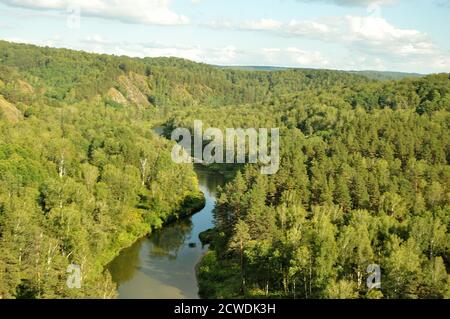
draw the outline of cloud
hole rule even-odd
[[[223,22],[214,26],[219,27],[238,30],[271,32],[284,37],[295,37],[322,41],[328,43],[335,43],[342,44],[348,47],[376,55],[381,54],[403,57],[417,55],[430,55],[435,54],[438,50],[427,34],[413,29],[405,29],[397,28],[381,17],[375,16],[356,16],[348,15],[341,17],[333,17],[323,18],[319,20],[292,20],[286,23],[270,19],[249,21],[236,25]]]
[[[310,3],[315,2],[320,2],[324,3],[335,4],[341,6],[361,6],[365,7],[376,4],[380,5],[393,3],[396,0],[297,0],[295,1],[302,2]]]
[[[285,26],[284,33],[293,36],[321,37],[330,34],[332,31],[329,25],[323,23],[312,21],[301,21],[293,20]]]
[[[450,69],[450,57],[440,56],[439,56],[431,62],[431,67],[435,69],[446,70],[448,73]]]
[[[113,42],[105,40],[103,37],[97,34],[89,36],[88,35],[85,39],[81,39],[81,42],[84,43],[96,45],[105,45],[112,44]]]
[[[231,30],[272,33],[281,37],[314,40],[319,41],[327,45],[335,44],[347,49],[350,53],[349,59],[358,59],[355,57],[364,57],[360,65],[365,65],[373,69],[381,70],[393,65],[398,69],[409,69],[405,66],[412,66],[422,70],[425,66],[431,69],[437,70],[448,71],[450,62],[449,53],[441,50],[435,44],[428,34],[414,29],[398,28],[377,14],[371,14],[367,16],[350,15],[334,17],[326,17],[313,20],[292,20],[288,22],[283,22],[271,19],[252,20],[241,23],[232,23],[228,21],[220,21],[210,25],[215,28],[221,28]],[[338,64],[334,63],[335,58],[327,59],[317,53],[291,50],[290,55],[283,50],[269,49],[264,50],[266,60],[275,62],[284,59],[292,61],[293,52],[297,53],[295,60],[297,64],[304,65],[312,64],[316,66],[351,66],[347,61],[341,60]]]
[[[247,21],[241,24],[240,28],[246,30],[268,31],[279,30],[283,25],[284,24],[280,22],[272,19],[260,19],[262,20],[251,21]]]
[[[11,29],[15,28],[13,26],[9,24],[3,23],[0,22],[0,29]]]
[[[322,53],[317,51],[306,51],[301,49],[295,48],[288,48],[286,51],[291,57],[295,62],[302,66],[317,67],[326,67],[329,63],[328,59],[324,57]]]
[[[365,17],[355,16],[347,16],[341,21],[344,27],[340,36],[341,41],[357,45],[370,51],[377,53],[388,52],[394,55],[404,56],[415,55],[428,55],[436,52],[436,48],[428,35],[419,31],[411,29],[403,29],[397,28],[390,24],[384,19],[380,17],[375,17],[369,16]]]
[[[282,65],[284,62],[284,65],[289,64],[296,67],[307,67],[322,68],[327,67],[330,63],[328,58],[324,56],[321,52],[317,51],[311,51],[305,50],[298,48],[290,47],[285,49],[275,48],[265,48],[261,50],[263,57],[267,64]]]
[[[251,64],[256,61],[259,63],[277,65],[283,66],[324,68],[330,65],[330,59],[318,51],[309,51],[294,47],[282,48],[265,48],[247,51],[239,49],[233,45],[209,48],[185,45],[167,45],[157,42],[130,43],[125,41],[116,41],[107,39],[97,34],[95,34],[79,40],[84,45],[80,49],[92,52],[101,53],[112,53],[118,55],[125,55],[135,57],[159,57],[163,56],[170,57],[178,57],[200,62],[216,65],[228,65],[245,64],[245,60]]]
[[[197,46],[181,45],[169,45],[156,42],[150,42],[132,43],[125,41],[117,41],[106,39],[100,35],[95,34],[79,40],[82,45],[79,49],[85,50],[90,52],[123,55],[134,57],[179,57],[198,62],[202,62],[212,64],[229,64],[234,62],[243,52],[239,50],[233,45],[229,45],[221,47],[209,48],[201,48]]]
[[[170,9],[170,0],[129,0],[125,1],[113,0],[80,0],[76,1],[72,0],[0,0],[0,2],[10,6],[38,10],[52,10],[64,12],[75,12],[79,9],[82,16],[91,17],[95,17],[118,20],[122,22],[129,23],[164,25],[173,25],[186,24],[190,21],[186,16],[178,14]]]
[[[238,27],[230,21],[222,19],[223,20],[212,20],[202,24],[200,24],[201,26],[213,29],[230,29],[228,30],[234,29],[238,29]]]

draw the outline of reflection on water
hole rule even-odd
[[[201,244],[198,235],[213,226],[213,217],[212,210],[214,209],[216,192],[218,186],[224,183],[223,177],[219,174],[207,171],[202,166],[196,166],[196,171],[199,181],[200,187],[206,198],[206,206],[202,211],[189,218],[174,223],[154,232],[146,238],[139,240],[132,246],[124,250],[109,266],[113,279],[118,285],[119,298],[127,299],[131,298],[142,299],[191,298],[198,298],[198,289],[195,274],[195,267],[206,250]]]
[[[177,259],[179,250],[183,247],[183,243],[190,240],[190,235],[192,231],[192,221],[189,219],[187,219],[168,226],[163,230],[160,230],[154,233],[149,239],[152,244],[151,251],[149,252],[150,256],[155,258],[162,257],[166,257],[169,259]]]

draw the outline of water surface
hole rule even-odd
[[[199,234],[204,231],[213,227],[213,216],[212,212],[214,208],[217,186],[223,185],[224,181],[222,175],[207,170],[201,166],[196,166],[195,170],[198,177],[201,191],[205,194],[206,204],[204,209],[191,217],[174,223],[154,232],[149,236],[138,241],[132,246],[122,251],[120,255],[108,266],[113,279],[118,284],[118,297],[122,299],[157,299],[198,298],[198,287],[195,272],[195,267],[208,247],[203,247],[199,239]]]

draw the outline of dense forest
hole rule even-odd
[[[20,62],[22,69],[5,65],[2,60],[0,91],[0,298],[76,298],[81,297],[110,298],[115,296],[116,288],[104,267],[118,252],[149,232],[151,228],[161,227],[165,222],[188,214],[201,207],[204,198],[199,191],[196,177],[191,167],[176,165],[170,159],[171,143],[153,133],[151,121],[146,120],[146,111],[150,114],[156,110],[113,104],[107,99],[62,98],[60,94],[74,82],[64,76],[81,72],[72,68],[69,62],[65,65],[59,51],[51,51],[24,46],[16,47],[11,45],[11,52],[17,61],[32,57],[43,50],[50,56],[60,56],[60,63],[50,71],[44,67],[33,66]],[[80,265],[83,284],[81,289],[68,289],[66,284],[67,268],[71,264]],[[73,61],[86,54],[72,52],[66,59]],[[2,57],[8,56],[9,46],[2,42]]]
[[[119,251],[166,222],[194,212],[203,204],[191,165],[175,165],[169,157],[172,143],[154,133],[152,127],[164,123],[167,132],[176,127],[191,127],[195,118],[212,127],[279,127],[281,131],[281,170],[273,176],[260,175],[257,165],[214,167],[227,173],[231,180],[220,192],[215,213],[216,227],[207,234],[210,249],[198,267],[200,294],[206,298],[239,297],[336,298],[450,298],[450,193],[449,144],[450,74],[444,74],[398,79],[398,75],[387,74],[388,80],[379,80],[380,76],[325,70],[246,70],[221,68],[174,58],[136,59],[0,42],[0,298],[111,298],[115,296],[115,287],[105,266]],[[66,289],[66,269],[69,264],[81,265],[84,283],[81,290]],[[369,264],[379,264],[382,270],[381,289],[366,289],[366,270]]]
[[[191,127],[194,119],[202,119],[207,127],[280,127],[282,131],[281,171],[273,176],[263,176],[255,166],[245,167],[221,192],[216,210],[216,229],[208,235],[214,249],[205,257],[199,270],[201,294],[205,297],[373,298],[450,298],[450,284],[448,272],[450,253],[449,221],[449,137],[450,75],[442,74],[399,81],[376,82],[361,80],[349,87],[341,82],[328,86],[319,82],[312,88],[274,98],[259,104],[233,105],[213,109],[202,107],[176,110],[166,124],[168,131],[175,127]],[[366,270],[369,264],[380,264],[383,276],[381,290],[368,290],[366,286]],[[228,174],[236,171],[236,166],[226,165],[218,169]]]
[[[208,236],[213,248],[203,260],[199,270],[201,294],[206,297],[370,298],[450,298],[450,277],[448,273],[450,259],[449,158],[450,77],[447,73],[419,79],[380,83],[360,83],[350,88],[338,85],[330,90],[314,89],[274,100],[265,104],[215,110],[180,111],[177,116],[185,126],[194,118],[203,117],[211,126],[278,127],[282,129],[281,170],[274,176],[261,175],[255,166],[246,166],[221,192],[216,209],[216,227]],[[372,264],[380,265],[382,273],[381,289],[366,289],[367,267]]]

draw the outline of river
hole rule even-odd
[[[193,299],[198,298],[198,288],[195,271],[195,267],[208,248],[203,247],[199,239],[199,234],[204,231],[213,227],[214,218],[213,212],[217,187],[224,184],[224,178],[219,174],[208,170],[200,165],[195,165],[195,171],[198,177],[201,191],[205,194],[206,202],[205,208],[195,215],[166,226],[159,230],[154,231],[151,235],[138,241],[132,246],[122,251],[119,256],[115,258],[109,266],[109,270],[115,283],[118,287],[118,299]]]

